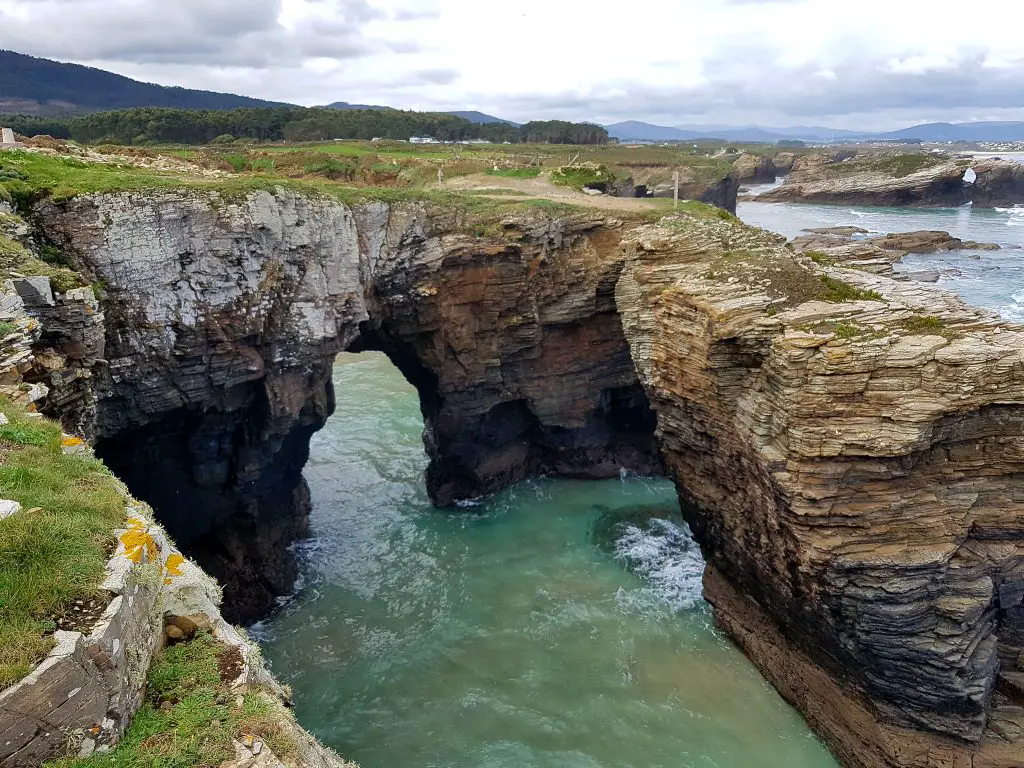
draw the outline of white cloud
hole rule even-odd
[[[932,119],[1024,118],[1024,60],[1018,40],[1024,20],[1024,3],[972,0],[968,24],[944,0],[866,0],[845,9],[832,0],[650,0],[632,5],[610,0],[521,0],[484,9],[474,0],[251,0],[243,5],[232,0],[9,0],[0,7],[0,47],[107,68],[139,79],[307,104],[344,101],[416,108],[473,108],[520,120],[543,116],[610,121],[632,118],[671,124],[695,122],[781,124],[808,121],[877,129]]]

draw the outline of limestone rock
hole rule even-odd
[[[7,500],[0,500],[0,521],[1,521],[16,514],[21,511],[21,505],[15,501]]]
[[[766,183],[774,181],[776,177],[776,167],[771,158],[751,153],[742,153],[733,164],[733,170],[740,182]]]

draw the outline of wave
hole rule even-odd
[[[703,603],[702,580],[705,562],[687,526],[663,519],[651,518],[643,529],[636,525],[629,525],[615,543],[615,556],[631,570],[647,582],[649,592],[657,601],[679,611],[691,609]],[[643,602],[644,594],[620,592],[619,598],[628,602]]]

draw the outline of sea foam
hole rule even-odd
[[[615,556],[626,564],[628,568],[647,582],[650,595],[677,611],[692,609],[703,602],[702,581],[704,562],[699,548],[686,525],[655,518],[648,521],[644,528],[634,525],[627,526],[615,545]],[[619,597],[633,601],[645,595],[630,594]]]

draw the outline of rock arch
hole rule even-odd
[[[1024,452],[1024,333],[950,297],[864,273],[829,268],[861,301],[821,303],[821,268],[783,248],[772,237],[711,215],[639,227],[584,214],[552,220],[539,209],[506,215],[483,232],[454,211],[420,205],[352,207],[278,190],[236,200],[196,193],[154,192],[85,197],[39,210],[41,226],[107,288],[104,361],[82,361],[93,377],[95,444],[140,496],[158,484],[165,520],[187,549],[190,532],[211,571],[225,582],[240,617],[258,611],[292,575],[284,544],[305,530],[305,500],[301,474],[310,436],[331,412],[330,364],[342,349],[382,349],[419,389],[425,417],[429,491],[440,504],[492,490],[534,472],[605,476],[624,466],[647,472],[663,468],[676,481],[710,565],[704,583],[719,622],[848,765],[941,766],[974,759],[976,765],[1013,766],[1024,744],[1024,667]]]

